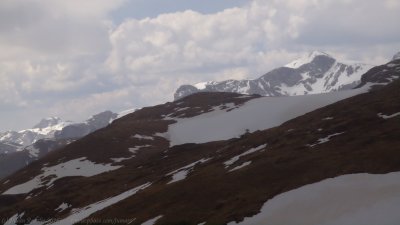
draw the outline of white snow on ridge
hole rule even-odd
[[[59,207],[54,210],[57,211],[61,212],[71,207],[71,205],[67,203],[62,203]]]
[[[261,145],[255,148],[252,148],[243,153],[231,158],[230,160],[224,162],[225,168],[229,167],[230,166],[240,159],[241,157],[254,153],[263,149],[268,145],[266,144],[262,144],[264,145]]]
[[[284,67],[296,69],[302,66],[303,65],[307,64],[312,62],[315,57],[322,55],[330,57],[328,54],[322,52],[316,51],[314,51],[310,53],[306,55],[305,55],[302,57],[285,65]]]
[[[210,82],[203,82],[195,84],[193,86],[200,90],[202,90],[206,88],[206,85]]]
[[[194,117],[190,118],[176,119],[177,123],[169,125],[168,134],[171,146],[189,143],[203,143],[221,140],[226,140],[237,137],[245,133],[247,128],[251,132],[259,130],[263,130],[277,126],[289,120],[302,115],[306,113],[322,107],[336,102],[368,91],[368,87],[365,88],[312,95],[284,97],[264,97],[251,100],[240,107],[227,112],[223,110],[217,110]]]
[[[134,112],[138,110],[137,108],[131,108],[133,109],[129,109],[119,112],[117,118],[115,119],[118,119],[129,114]],[[112,122],[111,120],[110,123]]]
[[[129,190],[118,195],[92,204],[83,208],[78,209],[74,209],[71,214],[67,217],[54,223],[51,223],[51,225],[61,225],[72,224],[83,220],[88,217],[92,214],[97,212],[103,209],[119,202],[127,198],[132,196],[141,190],[145,189],[151,185],[151,183],[147,183]]]
[[[51,167],[44,167],[41,174],[26,182],[13,187],[1,194],[4,195],[8,195],[23,194],[28,193],[35,189],[46,186],[51,187],[54,182],[59,179],[65,177],[76,176],[80,176],[89,177],[120,168],[122,166],[112,166],[109,164],[97,164],[88,160],[84,157],[65,162]],[[47,181],[43,181],[50,177]]]
[[[140,139],[150,140],[154,140],[154,137],[150,136],[142,135],[138,134],[134,134],[136,135],[132,136],[133,138]]]
[[[243,168],[251,164],[253,162],[249,161],[247,162],[245,162],[240,165],[233,168],[228,171],[231,172],[232,172]]]
[[[378,117],[385,119],[389,119],[393,118],[397,116],[400,116],[400,112],[396,113],[395,113],[391,115],[385,115],[381,113],[378,113]]]
[[[398,224],[400,217],[398,210],[400,203],[400,172],[396,172],[382,175],[358,174],[346,175],[324,180],[320,182],[304,186],[294,190],[281,194],[266,202],[262,208],[260,213],[252,217],[245,218],[244,221],[237,223],[233,221],[227,225],[274,225],[279,224],[314,225],[352,225],[356,224],[369,225],[383,224],[387,225],[392,224]]]
[[[154,225],[159,219],[163,217],[163,215],[159,215],[161,216],[158,216],[143,223],[140,225]]]
[[[180,181],[186,179],[187,176],[193,169],[197,164],[201,164],[206,162],[210,160],[212,158],[208,158],[206,159],[204,158],[197,161],[185,166],[171,172],[166,175],[167,176],[171,176],[172,174],[172,178],[171,181],[166,184],[169,184]]]
[[[322,144],[330,141],[331,138],[342,134],[346,132],[339,132],[341,133],[337,133],[329,135],[326,137],[318,139],[318,140],[315,144],[307,145],[310,147],[314,147],[314,146]]]
[[[140,151],[141,148],[150,147],[152,146],[150,145],[145,145],[141,146],[137,146],[130,148],[129,147],[129,151],[135,155],[139,149]]]

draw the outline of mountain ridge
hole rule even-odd
[[[228,80],[218,82],[214,81],[198,83],[193,85],[183,85],[178,88],[174,95],[174,99],[176,100],[188,95],[198,92],[234,92],[244,94],[258,94],[264,96],[288,96],[309,94],[324,93],[334,91],[350,89],[358,85],[362,74],[368,71],[372,66],[367,64],[357,63],[348,64],[340,62],[328,54],[320,51],[314,51],[282,67],[277,68],[256,79],[248,80]]]
[[[338,101],[332,104],[318,107],[313,111],[308,111],[285,118],[283,123],[247,133],[244,127],[232,134],[231,138],[196,144],[184,140],[181,144],[171,146],[171,125],[184,123],[191,119],[209,119],[225,113],[243,112],[243,107],[253,106],[260,99],[279,99],[288,97],[267,97],[243,95],[235,93],[197,93],[174,102],[141,109],[116,120],[108,126],[45,156],[22,170],[0,182],[0,214],[12,218],[44,219],[39,224],[52,224],[50,218],[60,218],[64,222],[79,221],[83,223],[93,220],[104,221],[108,218],[132,218],[133,224],[142,224],[147,221],[157,224],[228,224],[235,224],[259,213],[264,203],[279,195],[306,185],[347,174],[358,173],[383,174],[400,170],[399,162],[400,130],[398,126],[400,106],[399,97],[400,80],[394,79],[383,85],[374,75],[389,76],[400,73],[400,62],[392,62],[369,72],[374,74],[365,77],[363,87],[369,90],[373,83],[377,86],[369,91]],[[266,112],[257,116],[246,114],[257,124],[270,114]],[[340,92],[331,92],[319,96],[336,95]],[[205,120],[198,121],[196,126],[203,126]],[[308,99],[316,96],[297,96]],[[314,211],[312,215],[320,215],[320,211]],[[61,168],[67,168],[68,173],[62,172]],[[292,105],[297,108],[305,104]],[[392,70],[383,72],[387,67]],[[307,218],[308,214],[299,216]],[[360,186],[356,188],[369,188]]]

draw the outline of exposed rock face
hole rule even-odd
[[[331,56],[325,53],[315,51],[304,57],[294,61],[282,67],[273,70],[255,80],[230,80],[218,82],[211,81],[192,85],[184,85],[178,88],[174,95],[175,100],[197,92],[232,92],[244,94],[257,94],[265,96],[287,96],[311,94],[324,93],[334,91],[350,89],[358,85],[362,74],[373,66],[359,63],[351,64],[339,62]]]

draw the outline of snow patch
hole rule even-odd
[[[186,179],[187,175],[191,172],[192,172],[194,167],[198,164],[201,164],[206,162],[210,160],[212,158],[204,158],[197,161],[185,166],[171,172],[166,175],[167,176],[171,176],[172,174],[172,179],[167,184],[175,183],[176,182]]]
[[[137,135],[132,136],[133,138],[140,139],[150,140],[154,140],[154,137],[145,135],[135,134]]]
[[[51,225],[58,225],[73,224],[82,220],[88,217],[92,214],[104,209],[105,208],[115,204],[127,198],[132,196],[141,190],[145,189],[151,185],[151,183],[146,183],[122,193],[116,196],[109,198],[103,200],[92,204],[82,208],[72,210],[72,213],[67,217],[54,223],[51,223]]]
[[[266,202],[262,208],[260,213],[254,216],[245,218],[241,223],[231,222],[227,225],[267,225],[286,224],[307,225],[311,224],[328,225],[344,225],[361,224],[365,225],[388,224],[398,224],[400,217],[398,210],[400,203],[400,172],[396,172],[382,175],[358,174],[346,175],[324,180],[320,182],[304,186],[294,190],[281,194]]]
[[[322,144],[327,142],[330,141],[331,138],[342,134],[346,132],[340,132],[342,133],[337,133],[326,136],[328,137],[318,139],[317,142],[318,143],[307,145],[310,147],[314,147],[314,146]]]
[[[381,113],[376,114],[378,115],[378,117],[382,118],[386,120],[386,119],[390,119],[395,117],[400,116],[400,112],[396,113],[395,113],[391,115],[385,115]]]
[[[4,224],[5,225],[17,225],[17,223],[21,221],[21,219],[24,214],[24,213],[20,214],[16,214],[9,218],[8,219]]]
[[[129,149],[130,152],[134,154],[136,154],[138,150],[143,149],[141,148],[151,147],[151,145],[144,145],[140,146],[137,146],[130,148]]]
[[[60,212],[61,212],[71,207],[71,205],[67,203],[62,203],[59,207],[54,210]]]
[[[332,57],[327,54],[322,52],[316,51],[312,51],[314,52],[309,53],[298,59],[284,66],[285,67],[289,68],[296,69],[306,64],[311,63],[314,59],[315,57],[320,56],[325,56]]]
[[[210,82],[203,82],[199,83],[192,85],[195,87],[199,90],[204,90],[209,83]]]
[[[159,215],[161,216],[158,216],[143,223],[140,225],[154,225],[159,219],[163,217],[163,215]]]
[[[249,161],[247,162],[245,162],[240,165],[235,167],[228,171],[230,172],[241,169],[244,167],[245,167],[251,164],[253,162]]]
[[[225,168],[227,168],[232,165],[242,157],[256,152],[261,150],[265,148],[266,148],[267,144],[262,144],[264,145],[261,145],[255,148],[252,148],[243,153],[233,157],[229,160],[224,162]]]
[[[118,113],[117,117],[115,118],[118,119],[129,114],[134,112],[138,110],[137,108],[131,108],[133,109],[128,109]],[[110,123],[112,122],[111,120]]]
[[[27,150],[29,153],[29,155],[32,159],[32,157],[34,158],[38,158],[40,151],[41,150],[37,148],[33,145],[31,145],[26,148],[24,149]]]
[[[42,168],[42,174],[41,174],[26,182],[19,185],[13,187],[1,194],[4,195],[10,195],[23,194],[28,193],[35,189],[46,186],[47,187],[51,187],[55,181],[64,177],[77,176],[81,176],[88,177],[96,175],[118,169],[122,166],[111,166],[111,164],[98,164],[88,160],[84,157],[76,159],[72,160],[50,167],[46,167]]]
[[[136,146],[128,149],[133,155],[129,157],[113,158],[111,158],[112,161],[116,163],[120,163],[120,162],[134,158],[139,150],[143,148],[150,147],[152,146],[150,145],[143,145],[141,146]]]

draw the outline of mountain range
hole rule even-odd
[[[243,94],[258,94],[264,96],[288,96],[323,93],[342,90],[347,90],[356,87],[359,83],[362,75],[373,66],[361,63],[347,63],[338,61],[333,57],[323,52],[314,51],[282,67],[275,69],[256,79],[252,80],[229,80],[217,82],[213,81],[200,83],[193,85],[183,85],[177,89],[174,95],[174,99],[179,99],[194,93],[201,92],[231,92]]]
[[[266,97],[259,94],[243,94],[228,92],[198,92],[161,105],[146,107],[114,120],[108,125],[48,154],[0,181],[0,215],[7,219],[6,224],[55,224],[170,224],[216,225],[221,224],[262,225],[273,224],[394,224],[400,220],[397,207],[400,203],[400,160],[400,100],[400,58],[370,69],[356,82],[350,82],[354,89],[345,90],[344,85],[335,86],[339,91],[309,95]],[[312,58],[311,64],[330,58],[323,55]]]
[[[57,117],[50,117],[42,120],[31,129],[27,129],[19,131],[8,131],[0,134],[0,179],[12,173],[45,155],[51,151],[63,147],[68,144],[95,131],[108,125],[108,124],[119,115],[110,111],[105,111],[91,117],[87,120],[81,123],[76,123],[69,121],[64,121]]]

